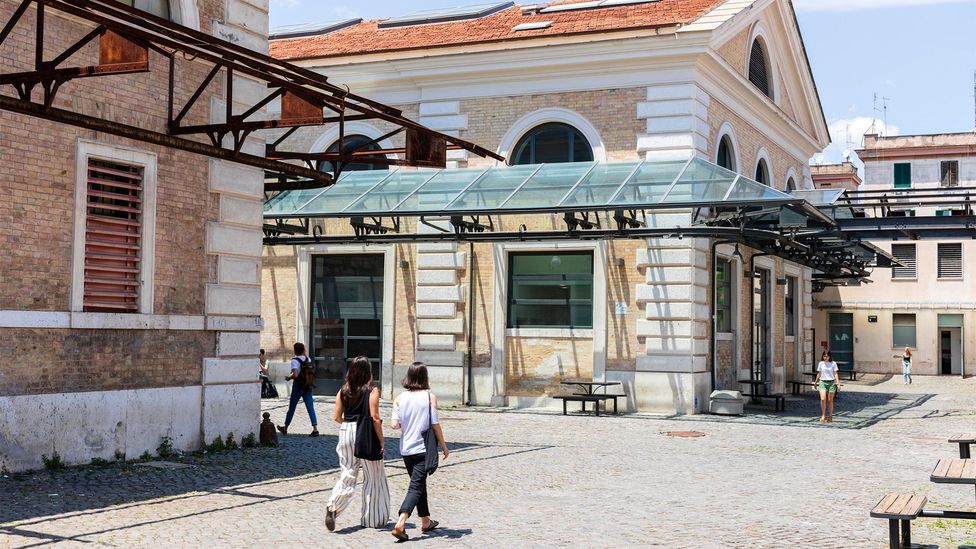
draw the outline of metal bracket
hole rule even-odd
[[[638,210],[634,209],[621,209],[615,209],[613,218],[617,225],[618,230],[624,231],[622,230],[637,228],[641,228],[646,226],[646,214],[644,211],[640,211],[640,216],[643,220],[638,219]]]
[[[384,235],[390,233],[400,233],[400,219],[396,217],[391,218],[392,224],[388,226],[383,224],[383,217],[372,217],[367,222],[365,216],[353,216],[349,218],[352,227],[357,238],[361,238],[370,235]]]
[[[586,211],[584,212],[566,212],[564,215],[564,220],[570,233],[580,230],[589,230],[602,228],[600,222],[599,215],[595,212]]]
[[[491,216],[487,216],[487,225],[480,223],[480,216],[471,216],[469,220],[464,216],[456,215],[458,216],[451,216],[451,223],[456,234],[492,232],[494,232],[494,226]]]

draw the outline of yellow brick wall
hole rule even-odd
[[[506,391],[509,396],[537,396],[564,393],[560,380],[569,379],[592,379],[593,367],[593,339],[569,338],[547,338],[505,337],[505,359]]]

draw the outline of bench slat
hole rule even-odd
[[[870,516],[875,518],[898,519],[913,519],[917,518],[927,501],[927,497],[918,495],[906,494],[888,494],[879,502],[871,512]]]
[[[948,469],[946,476],[953,478],[960,478],[965,464],[962,460],[952,460]]]
[[[931,476],[944,477],[949,468],[950,460],[940,459],[937,463],[936,467],[933,471]]]
[[[948,442],[953,443],[968,443],[972,444],[976,443],[976,434],[972,433],[963,433],[954,435],[950,438],[949,438]]]

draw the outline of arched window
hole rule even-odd
[[[786,193],[790,193],[796,190],[796,188],[795,181],[793,177],[789,177],[787,181],[786,186]]]
[[[384,164],[365,162],[352,162],[348,163],[343,166],[343,172],[354,171],[379,170],[385,170],[389,167]],[[352,135],[344,137],[344,148],[346,151],[357,148],[373,140],[365,135]],[[336,171],[333,162],[321,162],[319,168],[320,170],[330,172]],[[340,147],[338,140],[326,149],[326,152],[338,152]],[[372,143],[362,150],[381,150],[380,144]]]
[[[729,136],[725,135],[721,139],[719,144],[716,162],[718,165],[731,171],[736,171],[735,160],[735,154],[733,145]]]
[[[170,7],[170,0],[116,0],[122,3],[165,19],[172,19],[172,13]]]
[[[527,132],[517,143],[510,157],[510,162],[514,165],[571,162],[586,162],[593,161],[594,157],[591,145],[579,130],[567,124],[555,122],[540,125]]]
[[[754,180],[764,185],[769,185],[770,183],[769,170],[765,160],[764,159],[760,159],[757,164],[756,169]]]
[[[772,73],[770,69],[768,56],[764,45],[759,39],[755,39],[752,44],[749,61],[749,79],[762,93],[771,98],[773,97],[771,81]]]

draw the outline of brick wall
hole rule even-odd
[[[0,372],[0,394],[8,396],[35,394],[60,393],[187,386],[200,384],[202,359],[213,354],[215,339],[213,332],[146,330],[80,330],[4,329],[4,364]]]

